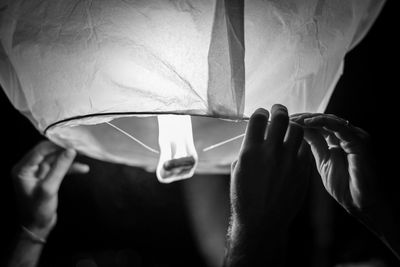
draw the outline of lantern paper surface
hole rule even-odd
[[[342,70],[344,55],[362,39],[376,18],[383,5],[384,0],[284,0],[278,1],[240,0],[170,0],[14,0],[0,2],[0,82],[11,103],[29,119],[38,130],[59,145],[74,148],[85,154],[98,159],[143,167],[156,172],[159,179],[166,182],[189,177],[196,171],[206,173],[228,173],[240,147],[248,116],[259,107],[269,109],[275,103],[285,104],[291,113],[304,112],[323,112]]]

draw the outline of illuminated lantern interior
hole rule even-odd
[[[160,181],[169,182],[190,177],[195,173],[228,173],[240,147],[247,119],[258,106],[268,109],[275,103],[285,104],[291,113],[304,112],[323,112],[342,72],[344,55],[362,39],[376,18],[383,5],[384,0],[284,0],[280,1],[240,0],[167,1],[157,0],[136,1],[106,0],[15,0],[0,2],[0,82],[11,103],[32,122],[37,129],[55,143],[65,147],[72,147],[89,156],[102,160],[142,167],[155,172]]]

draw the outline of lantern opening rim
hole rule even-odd
[[[161,115],[188,115],[198,117],[204,117],[208,118],[225,120],[235,122],[239,122],[248,121],[249,117],[245,116],[241,118],[229,116],[221,114],[200,114],[189,112],[179,112],[174,111],[170,112],[116,112],[94,113],[71,117],[57,121],[47,126],[43,132],[45,136],[49,130],[63,123],[72,121],[77,120],[94,117],[109,116],[114,116],[123,117],[133,115],[148,115],[152,116],[152,115],[156,116]]]

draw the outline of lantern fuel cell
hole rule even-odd
[[[183,179],[190,178],[194,173],[198,160],[197,152],[194,145],[192,129],[191,117],[187,115],[158,115],[160,157],[156,172],[158,180],[164,183],[168,183]]]

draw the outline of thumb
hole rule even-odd
[[[63,151],[57,156],[57,157],[54,162],[51,168],[51,169],[43,181],[43,187],[45,187],[48,191],[49,192],[53,193],[57,193],[61,183],[68,171],[71,166],[76,155],[76,151],[72,149],[68,149]]]
[[[309,145],[310,145],[311,151],[315,159],[316,163],[318,167],[320,166],[328,160],[330,156],[330,153],[328,145],[325,139],[321,133],[318,130],[309,128],[305,128],[304,137],[304,138]]]

